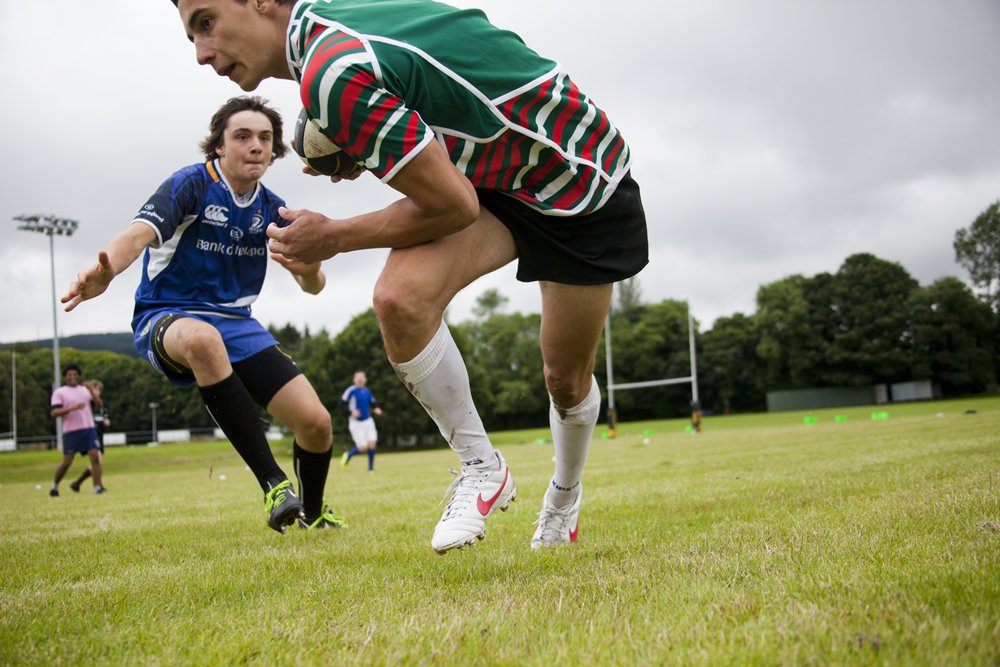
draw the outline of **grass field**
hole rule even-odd
[[[0,664],[197,664],[710,665],[1000,665],[1000,397],[888,407],[889,419],[873,421],[867,409],[707,418],[701,435],[686,434],[681,421],[625,424],[616,440],[595,440],[588,463],[578,545],[533,553],[527,545],[552,466],[546,431],[496,434],[518,484],[518,502],[489,522],[487,539],[474,549],[437,556],[428,545],[455,457],[446,450],[381,455],[372,475],[358,458],[345,470],[333,465],[327,496],[351,524],[345,531],[275,533],[266,528],[259,489],[227,443],[110,449],[106,457],[108,494],[71,493],[64,482],[60,499],[46,497],[56,452],[0,454]],[[279,461],[289,470],[290,445],[278,446]]]

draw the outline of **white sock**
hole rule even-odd
[[[550,501],[557,507],[562,507],[575,501],[578,494],[584,466],[592,437],[599,414],[601,402],[600,392],[596,380],[592,377],[592,385],[586,398],[576,406],[563,411],[562,416],[550,398],[550,423],[553,439],[556,463],[555,470],[548,492]]]
[[[436,424],[443,436],[465,465],[496,469],[499,464],[473,401],[467,368],[444,320],[427,346],[410,361],[391,363],[400,380],[421,404]]]

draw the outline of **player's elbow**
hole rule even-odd
[[[460,231],[474,223],[479,218],[479,201],[474,189],[471,189],[471,183],[469,188],[461,190],[461,194],[456,193],[445,202],[440,203],[436,216],[440,221],[440,228],[446,235]]]
[[[461,229],[470,225],[478,219],[480,214],[480,206],[478,197],[471,183],[467,183],[458,214],[461,218]]]

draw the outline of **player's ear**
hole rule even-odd
[[[248,0],[253,3],[256,10],[262,15],[276,17],[282,16],[282,8],[276,0]],[[290,5],[284,8],[285,9],[290,9]]]

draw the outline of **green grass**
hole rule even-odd
[[[496,434],[518,483],[519,498],[509,512],[490,519],[487,539],[474,549],[437,556],[428,545],[455,457],[447,450],[381,455],[371,476],[357,458],[346,471],[333,465],[327,496],[351,524],[346,531],[279,535],[267,529],[257,486],[227,444],[211,443],[108,450],[106,495],[69,492],[50,500],[45,493],[58,457],[53,451],[0,454],[0,664],[237,664],[772,665],[846,664],[993,665],[1000,663],[1000,398],[889,406],[889,420],[871,421],[872,408],[814,412],[819,423],[803,425],[804,412],[707,418],[701,435],[686,434],[683,420],[621,425],[617,440],[596,440],[589,453],[579,545],[533,553],[527,546],[552,465],[546,431]],[[288,444],[277,447],[280,462],[290,470]]]

